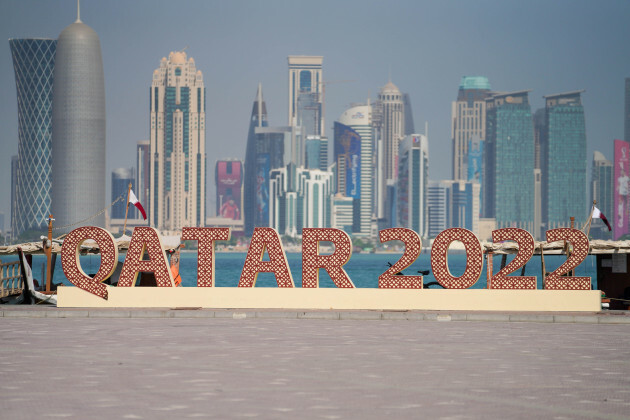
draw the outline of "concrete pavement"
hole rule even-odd
[[[162,310],[143,311],[127,310],[75,311],[52,308],[3,309],[0,321],[0,419],[62,418],[87,419],[259,418],[264,419],[381,419],[385,418],[478,419],[498,418],[507,419],[630,419],[630,324],[604,323],[600,319],[626,319],[628,313],[580,315],[598,317],[597,323],[557,317],[578,316],[569,314],[526,314],[540,317],[536,323],[520,314],[475,314],[491,322],[476,322],[472,313],[415,313],[415,323],[409,313],[398,313],[398,320],[392,319],[395,313],[337,312]]]

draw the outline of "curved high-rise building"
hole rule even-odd
[[[15,203],[12,204],[12,230],[16,236],[27,230],[46,226],[46,219],[50,211],[51,197],[51,150],[53,75],[55,56],[56,40],[48,39],[9,39],[15,74],[18,109],[18,155]]]
[[[67,231],[82,225],[104,226],[105,219],[104,214],[97,215],[105,206],[105,182],[106,124],[104,78],[100,42],[95,31],[83,23],[78,16],[76,21],[64,29],[58,37],[54,74],[53,104],[52,167],[52,212],[58,227],[73,224]]]

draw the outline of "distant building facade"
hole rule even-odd
[[[397,201],[397,226],[404,227],[414,230],[422,237],[427,237],[428,230],[427,198],[429,155],[428,140],[425,135],[417,134],[412,134],[405,137],[401,142],[399,148],[399,160],[396,197]]]
[[[575,217],[576,226],[581,226],[587,219],[590,207],[588,202],[586,190],[587,184],[587,170],[585,118],[581,98],[582,91],[577,91],[545,96],[546,103],[545,112],[545,127],[541,140],[542,200],[542,213],[543,223],[547,230],[562,227],[570,227],[570,217]]]
[[[388,186],[395,189],[395,182],[398,172],[398,155],[399,143],[404,136],[405,128],[405,113],[403,95],[396,85],[389,81],[379,92],[376,106],[378,116],[373,123],[376,135],[380,142],[379,155],[378,180],[377,216],[381,221],[381,227],[393,226],[395,222],[395,208],[391,206],[392,191],[388,191]]]
[[[150,165],[151,161],[150,152],[150,140],[144,140],[137,143],[136,152],[136,169],[134,191],[136,196],[145,209],[150,208]]]
[[[105,226],[106,170],[105,164],[106,152],[106,125],[104,77],[100,43],[98,36],[93,29],[83,23],[77,15],[77,20],[62,31],[58,37],[53,78],[52,147],[52,171],[54,178],[52,185],[52,213],[56,220],[56,226],[68,226],[66,232],[82,225]]]
[[[625,78],[625,102],[624,125],[624,140],[630,143],[630,78]]]
[[[328,138],[323,136],[307,136],[305,143],[306,158],[305,159],[305,167],[308,169],[318,169],[324,171],[328,171]]]
[[[163,57],[158,68],[154,71],[150,92],[150,128],[151,172],[149,213],[150,225],[167,232],[176,232],[187,226],[204,226],[206,217],[206,180],[205,123],[206,95],[202,72],[196,68],[193,58],[188,58],[185,52],[170,52],[168,59]]]
[[[432,238],[436,237],[443,230],[453,227],[461,227],[470,230],[478,236],[480,232],[479,201],[479,183],[466,181],[443,180],[441,181],[429,181],[428,186],[428,197],[427,204],[429,225],[428,223],[427,235]]]
[[[532,232],[534,220],[534,146],[532,114],[527,90],[507,93],[496,94],[486,99],[486,124],[484,194],[484,218],[495,218],[497,229],[515,226]]]
[[[216,162],[215,169],[216,197],[216,216],[236,220],[242,220],[242,204],[243,166],[241,161],[236,159],[229,160],[220,160]]]
[[[613,165],[611,161],[606,159],[604,155],[598,151],[594,151],[592,163],[592,178],[590,192],[592,201],[596,201],[596,205],[605,216],[611,218],[614,214],[613,208],[614,200]],[[598,239],[611,239],[611,235],[605,225],[597,219],[592,219],[591,233],[590,237]]]
[[[476,138],[482,141],[486,139],[486,103],[485,99],[489,97],[491,93],[491,88],[487,78],[482,76],[463,76],[460,83],[458,93],[457,100],[452,103],[452,121],[451,125],[453,149],[452,179],[457,180],[468,180],[468,146],[471,139]]]
[[[305,130],[303,136],[314,135],[325,135],[325,129],[324,118],[322,110],[323,106],[323,56],[295,56],[288,56],[289,77],[288,82],[289,101],[288,126],[303,126]],[[300,165],[301,161],[296,164]]]
[[[345,187],[343,195],[354,197],[356,207],[354,211],[355,218],[352,234],[361,237],[370,237],[373,212],[372,205],[374,186],[376,179],[374,172],[374,148],[371,104],[356,104],[343,112],[335,126],[335,152],[340,151],[345,154],[344,149],[348,148],[349,157],[354,160],[346,160],[352,168],[345,164],[346,168],[344,176],[346,181],[346,185],[354,185],[355,193]],[[352,143],[353,137],[348,133],[356,133],[358,142],[353,146],[358,146],[357,150],[353,149]],[[338,172],[337,179],[341,179],[340,160],[336,155],[336,160]],[[343,191],[337,188],[338,193]]]
[[[110,217],[112,219],[124,219],[127,203],[127,194],[130,183],[133,191],[136,187],[136,185],[132,168],[118,168],[113,170],[111,176],[111,199],[113,203],[118,197],[123,196],[123,199],[114,204],[111,210]],[[128,219],[136,219],[138,214],[136,207],[130,204],[127,216]]]
[[[323,228],[331,226],[331,218],[333,182],[333,177],[331,173],[322,171],[316,169],[312,170],[298,167],[291,162],[287,167],[270,170],[270,198],[269,225],[281,234],[293,237],[302,236],[302,228]]]
[[[17,189],[20,193],[15,196],[15,212],[12,212],[12,223],[13,234],[17,235],[29,229],[42,229],[47,225],[46,220],[51,210],[52,128],[53,76],[57,41],[50,39],[10,39],[9,43],[13,60],[17,93],[18,127]]]

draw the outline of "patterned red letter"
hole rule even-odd
[[[68,280],[78,287],[104,299],[108,298],[107,287],[102,282],[111,276],[115,269],[118,262],[118,249],[115,244],[113,236],[107,231],[99,227],[80,227],[70,232],[65,238],[62,245],[61,258],[62,266],[64,273]],[[82,243],[89,239],[93,239],[98,245],[101,256],[101,263],[99,269],[94,278],[89,277],[81,268],[79,258],[79,250]]]
[[[198,240],[197,275],[197,287],[214,287],[213,278],[214,280],[215,266],[213,257],[214,245],[214,241],[219,240],[229,240],[230,236],[229,228],[202,228],[184,227],[182,230],[182,240]]]
[[[272,228],[258,227],[254,230],[242,272],[239,282],[238,287],[255,287],[257,276],[259,272],[271,272],[275,275],[278,287],[294,287],[294,284],[280,239],[276,231]],[[266,248],[269,255],[269,261],[262,261],[262,259]]]
[[[121,272],[118,284],[118,287],[128,287],[135,286],[137,276],[140,271],[153,272],[155,276],[158,287],[173,287],[173,280],[166,256],[161,243],[161,239],[156,229],[149,227],[135,227],[132,236],[124,263]],[[142,260],[145,250],[148,254],[150,260]]]
[[[319,269],[322,268],[328,273],[335,284],[339,288],[353,288],[355,287],[342,266],[348,262],[351,256],[352,250],[352,244],[348,234],[341,230],[330,228],[304,228],[302,232],[303,241],[302,246],[302,288],[319,288]],[[319,241],[328,241],[333,243],[335,248],[333,254],[327,255],[319,255]]]

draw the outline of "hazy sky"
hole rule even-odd
[[[149,138],[148,92],[153,71],[170,51],[185,49],[203,73],[207,90],[206,141],[210,214],[214,211],[214,160],[231,157],[244,158],[249,116],[259,81],[262,85],[271,125],[287,125],[288,109],[287,55],[324,55],[324,78],[331,82],[326,89],[326,123],[328,136],[332,138],[332,125],[349,104],[376,97],[378,91],[390,78],[402,91],[410,94],[417,131],[424,132],[424,122],[429,124],[430,178],[443,179],[451,177],[451,107],[462,75],[487,75],[493,89],[504,91],[531,89],[532,112],[545,105],[541,96],[584,88],[589,168],[593,150],[600,150],[611,160],[613,139],[623,137],[624,77],[630,77],[630,1],[532,1],[489,1],[351,1],[333,0],[303,1],[115,0],[85,0],[81,2],[81,20],[95,30],[100,38],[104,63],[107,116],[107,174],[109,187],[112,169],[134,165],[136,141]],[[13,67],[8,38],[54,38],[76,19],[76,0],[0,0],[0,177],[0,212],[10,215],[10,157],[17,153],[17,105]]]

